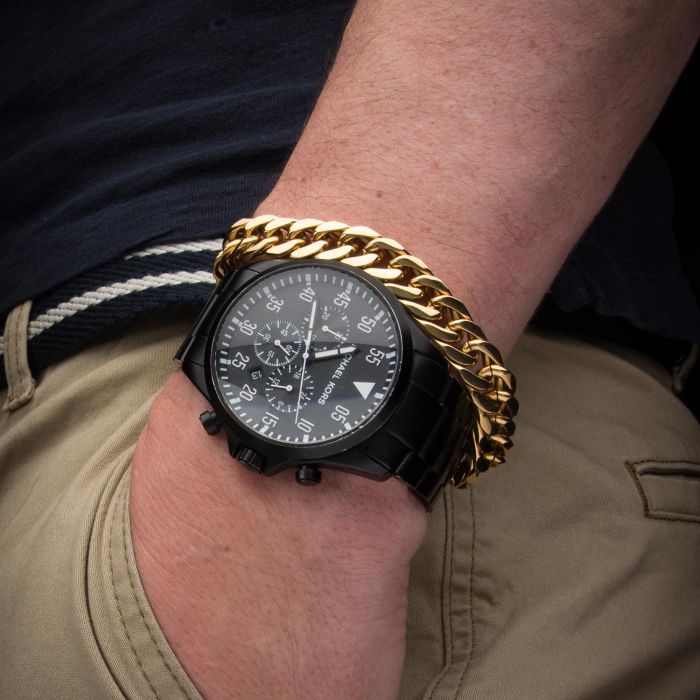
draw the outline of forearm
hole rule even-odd
[[[524,11],[509,3],[366,2],[358,3],[327,86],[282,177],[258,211],[298,217],[311,216],[367,225],[399,240],[444,278],[496,344],[509,351],[575,241],[600,207],[660,107],[693,43],[698,5],[638,2],[626,14],[617,3],[527,3]],[[425,532],[425,512],[397,480],[379,484],[331,471],[316,489],[297,488],[290,473],[264,480],[231,461],[223,439],[205,436],[195,417],[207,406],[182,376],[176,375],[160,396],[141,439],[133,465],[131,515],[136,556],[146,590],[165,633],[192,678],[208,697],[388,697],[397,692],[401,666],[409,563]]]
[[[311,216],[363,224],[397,239],[422,259],[461,296],[493,342],[508,352],[572,247],[603,204],[659,110],[697,38],[699,4],[688,2],[491,2],[485,3],[411,2],[396,0],[382,3],[360,2],[352,16],[335,66],[308,125],[279,182],[258,211],[298,217]]]

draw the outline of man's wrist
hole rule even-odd
[[[302,517],[329,518],[345,517],[365,521],[374,510],[383,518],[398,517],[417,520],[422,525],[426,519],[424,505],[397,479],[379,482],[328,469],[324,482],[316,488],[304,488],[294,482],[293,472],[288,470],[273,477],[264,477],[249,470],[230,456],[225,438],[222,434],[212,437],[203,430],[197,416],[212,408],[181,372],[175,372],[151,408],[149,420],[136,452],[135,463],[155,452],[169,460],[167,466],[160,467],[168,479],[182,478],[188,484],[190,503],[196,498],[202,508],[211,506],[211,498],[233,507],[244,501],[248,509],[262,505],[269,509],[273,503],[278,514],[285,510],[291,518],[302,508],[312,508],[314,513],[304,513]],[[171,500],[169,492],[161,492],[157,497],[166,503]]]
[[[132,534],[138,567],[149,600],[169,642],[194,682],[214,698],[233,685],[282,697],[279,687],[253,689],[245,685],[269,663],[259,648],[262,639],[278,657],[281,673],[269,675],[269,683],[277,683],[293,649],[279,634],[294,635],[297,644],[314,645],[316,658],[342,675],[345,649],[363,659],[395,657],[393,667],[400,670],[403,653],[409,562],[423,539],[428,519],[422,504],[398,481],[377,482],[332,471],[314,490],[296,485],[290,471],[268,478],[252,473],[229,456],[225,439],[206,435],[196,417],[209,405],[180,373],[175,373],[154,403],[132,464],[131,507]],[[363,679],[348,674],[346,681],[355,696],[364,696]],[[234,639],[222,621],[235,622],[238,632]],[[222,673],[213,673],[210,666],[218,658]]]

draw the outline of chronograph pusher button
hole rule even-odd
[[[318,485],[321,481],[322,476],[320,468],[310,465],[304,465],[297,469],[295,477],[296,481],[301,485]]]
[[[221,427],[220,419],[214,411],[204,411],[199,417],[200,420],[206,432],[210,435],[215,435],[220,431]]]

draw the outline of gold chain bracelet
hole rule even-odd
[[[341,222],[310,219],[299,220],[268,215],[237,220],[224,240],[222,251],[217,256],[213,269],[217,282],[233,270],[263,259],[313,259],[340,262],[360,269],[384,283],[442,353],[456,377],[469,393],[477,412],[477,418],[463,454],[451,478],[451,484],[461,488],[474,482],[479,472],[505,461],[505,450],[511,447],[518,404],[514,396],[516,379],[503,365],[500,353],[486,338],[479,325],[474,322],[463,302],[452,295],[446,285],[418,258],[409,254],[398,242],[363,226],[349,226]]]

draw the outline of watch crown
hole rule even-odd
[[[262,472],[262,467],[264,463],[265,459],[263,456],[254,450],[246,446],[240,445],[233,454],[233,457],[239,460],[246,466],[252,470],[259,473]]]
[[[320,469],[314,466],[304,465],[299,467],[296,473],[296,481],[301,485],[316,485],[320,483],[322,476]]]

